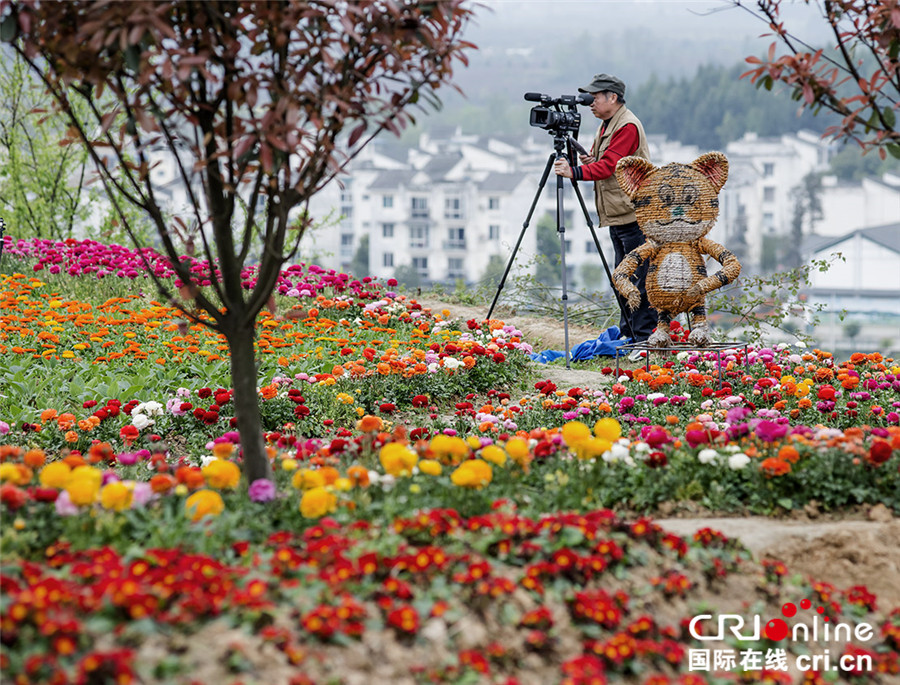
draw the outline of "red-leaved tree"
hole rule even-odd
[[[817,111],[824,108],[841,116],[840,124],[827,129],[825,133],[836,138],[856,141],[864,150],[876,149],[883,160],[888,153],[900,159],[900,133],[896,126],[900,100],[900,2],[893,0],[804,0],[817,6],[833,37],[830,49],[815,48],[791,32],[781,18],[782,0],[759,0],[755,2],[732,0],[733,4],[747,10],[767,23],[775,38],[764,58],[752,56],[745,61],[756,66],[746,73],[757,86],[771,90],[775,82],[783,82],[793,89],[793,96],[805,106]]]
[[[76,97],[89,104],[89,120],[70,115],[71,140],[87,147],[104,183],[151,218],[162,248],[178,275],[177,287],[155,278],[161,296],[225,337],[230,351],[231,376],[246,479],[272,477],[261,430],[254,345],[257,314],[272,303],[272,293],[282,267],[294,257],[304,229],[291,230],[296,213],[382,129],[398,132],[411,118],[410,107],[439,104],[434,91],[451,80],[453,70],[471,46],[461,36],[473,13],[463,0],[418,1],[408,0],[259,0],[95,1],[0,0],[0,38],[10,43],[42,79],[62,111],[71,114]],[[168,215],[151,175],[151,153],[166,149],[189,195],[187,214]],[[191,272],[187,259],[198,251],[211,267],[206,275]],[[252,285],[246,285],[248,270],[254,271]]]

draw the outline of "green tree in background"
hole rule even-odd
[[[369,234],[364,234],[360,240],[349,267],[350,274],[360,279],[368,275],[370,270],[369,251],[370,239]]]
[[[545,213],[537,223],[537,229],[536,238],[538,258],[535,275],[538,282],[548,285],[557,285],[561,284],[560,269],[560,241],[554,217],[549,213]]]
[[[664,134],[670,139],[707,149],[723,148],[728,143],[741,137],[748,132],[754,132],[762,136],[777,136],[806,128],[819,130],[823,122],[817,121],[813,113],[806,111],[798,117],[798,106],[785,92],[771,97],[762,97],[749,81],[739,79],[746,67],[737,63],[731,67],[708,65],[699,67],[693,78],[671,79],[664,81],[653,75],[628,97],[628,105],[640,118],[646,130],[651,133]]]

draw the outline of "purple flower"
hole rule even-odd
[[[73,504],[67,491],[63,490],[55,500],[54,505],[56,513],[61,516],[68,516],[77,515],[79,511],[78,507],[74,504]]]
[[[264,478],[255,480],[249,485],[248,494],[251,501],[262,503],[271,501],[275,498],[276,492],[275,484],[269,480]]]

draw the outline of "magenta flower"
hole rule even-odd
[[[783,424],[779,424],[768,420],[762,420],[757,425],[755,429],[756,434],[762,441],[770,443],[775,442],[781,439],[787,434],[788,426]]]
[[[251,501],[262,503],[271,501],[275,498],[276,492],[276,486],[272,481],[263,478],[255,480],[249,485],[248,494]]]

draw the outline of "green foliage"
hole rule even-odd
[[[370,241],[369,234],[364,234],[360,240],[349,267],[349,273],[358,278],[362,278],[370,273],[369,247]]]
[[[812,303],[808,301],[804,291],[811,286],[810,275],[813,271],[827,272],[832,262],[845,259],[839,254],[834,254],[830,259],[815,260],[790,270],[763,275],[740,278],[735,282],[710,294],[707,301],[710,320],[717,323],[714,330],[721,332],[726,338],[753,341],[763,340],[774,331],[780,331],[802,342],[812,342],[812,337],[799,330],[796,324],[785,327],[792,317],[799,318],[814,327],[819,321],[819,315],[827,306],[822,303]]]

